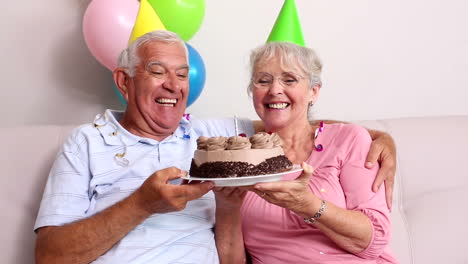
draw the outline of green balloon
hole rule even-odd
[[[205,11],[205,0],[148,0],[149,3],[153,8],[163,23],[167,30],[177,33],[186,43],[198,30],[201,26]]]

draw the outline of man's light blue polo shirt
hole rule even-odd
[[[124,113],[108,110],[94,122],[100,127],[88,124],[75,129],[66,141],[57,156],[48,179],[34,229],[46,226],[58,226],[91,216],[123,199],[132,193],[154,172],[172,166],[188,171],[196,145],[196,139],[200,136],[233,136],[235,132],[234,119],[200,120],[183,118],[177,129],[172,135],[160,142],[151,139],[135,136],[124,129],[118,122]],[[210,192],[199,199],[189,202],[184,210],[165,214],[154,214],[139,225],[107,252],[92,263],[219,263],[213,232],[215,209],[214,194]],[[252,122],[248,120],[238,120],[238,132],[252,135],[254,131]],[[126,153],[122,159],[115,154]]]

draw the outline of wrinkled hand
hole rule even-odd
[[[240,208],[247,191],[236,187],[215,187],[214,190],[216,201],[216,209],[231,210],[235,210]]]
[[[376,162],[379,162],[380,168],[377,176],[373,184],[372,190],[375,192],[380,188],[381,184],[385,181],[385,187],[387,207],[391,210],[392,206],[392,201],[394,184],[396,168],[396,147],[392,137],[388,134],[384,132],[378,131],[372,131],[371,135],[373,140],[368,154],[366,160],[365,168],[372,168]]]
[[[171,167],[156,172],[148,178],[136,192],[139,203],[143,208],[152,214],[155,213],[163,213],[183,210],[186,206],[187,202],[201,197],[213,188],[214,184],[210,182],[199,183],[187,185],[174,185],[169,183],[169,180],[177,179],[187,174],[188,173],[175,167]]]
[[[304,162],[302,164],[303,172],[294,180],[274,182],[258,183],[251,190],[268,202],[290,210],[298,214],[302,214],[308,211],[307,209],[310,205],[311,201],[310,197],[315,197],[308,186],[309,180],[313,172],[313,168]]]

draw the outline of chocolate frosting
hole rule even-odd
[[[251,143],[250,143],[248,138],[239,136],[233,136],[228,139],[226,149],[229,150],[233,150],[250,149],[251,147]]]
[[[270,134],[263,132],[261,132],[256,134],[250,138],[250,142],[252,143],[252,149],[269,149],[274,147],[274,143],[272,139]]]
[[[272,133],[271,136],[271,140],[273,141],[274,147],[281,147],[283,146],[283,142],[281,138],[280,138],[278,134],[274,133]]]
[[[200,136],[197,140],[197,149],[199,150],[212,151],[216,151],[225,150],[226,148],[227,142],[227,138],[225,137],[214,137],[210,138],[202,136]]]
[[[208,137],[202,136],[200,136],[197,140],[197,149],[200,150],[207,150],[208,145],[207,144]]]
[[[218,151],[225,150],[227,145],[227,138],[225,137],[219,136],[221,137],[216,137],[208,138],[207,143],[207,151]]]
[[[238,136],[233,136],[228,139],[225,137],[214,137],[210,138],[201,136],[197,139],[197,150],[214,151],[226,150],[258,149],[269,149],[278,147],[282,147],[283,142],[276,132],[271,134],[263,132],[260,132],[249,138]]]

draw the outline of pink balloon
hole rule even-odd
[[[111,71],[117,67],[117,60],[120,53],[127,46],[137,15],[140,3],[136,0],[92,0],[87,8],[83,18],[83,32],[85,41],[92,55],[103,65]]]

